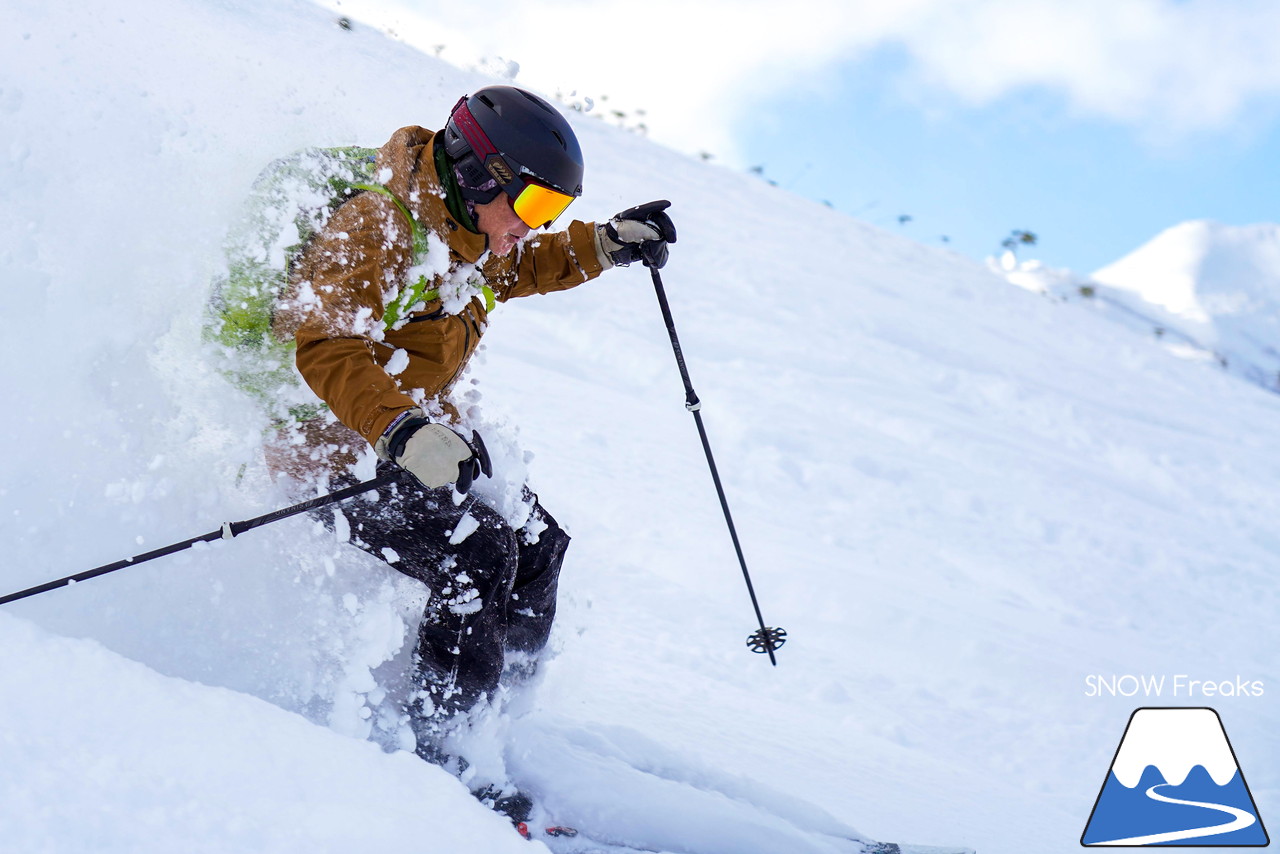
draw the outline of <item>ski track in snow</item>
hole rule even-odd
[[[1092,844],[1110,846],[1142,846],[1208,837],[1225,834],[1252,826],[1257,820],[1251,812],[1230,806],[1172,798],[1155,791],[1161,786],[1170,784],[1159,784],[1148,789],[1146,793],[1148,797],[1159,802],[1196,807],[1226,813],[1232,816],[1232,821],[1210,826],[1131,837]]]

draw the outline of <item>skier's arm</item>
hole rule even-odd
[[[297,367],[310,388],[327,404],[339,420],[374,444],[398,414],[417,406],[375,358],[375,348],[382,347],[383,289],[388,281],[398,281],[410,264],[410,251],[388,236],[385,225],[389,204],[384,204],[376,194],[368,193],[349,202],[338,211],[308,249],[300,265],[302,280],[297,299],[299,320],[295,333]]]
[[[483,271],[486,279],[494,289],[498,301],[571,288],[598,276],[604,269],[597,256],[594,224],[575,221],[564,231],[541,234],[527,242],[516,254],[492,259],[484,267]]]

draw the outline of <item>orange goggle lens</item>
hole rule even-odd
[[[573,201],[574,197],[542,185],[529,182],[512,204],[513,210],[522,221],[532,228],[538,228],[552,223],[568,206]]]

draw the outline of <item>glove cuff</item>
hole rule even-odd
[[[406,411],[394,421],[374,445],[375,454],[382,460],[396,462],[403,451],[405,444],[413,433],[430,421],[420,409],[415,408]]]
[[[605,271],[615,266],[612,254],[622,247],[610,238],[606,224],[596,224],[594,230],[594,242],[598,260]]]

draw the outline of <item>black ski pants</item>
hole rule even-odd
[[[529,493],[535,505],[528,525],[515,531],[498,512],[472,496],[455,506],[452,486],[428,490],[406,473],[398,482],[378,489],[376,502],[358,498],[340,508],[350,524],[352,543],[430,588],[413,658],[418,692],[408,711],[422,752],[444,735],[453,718],[471,708],[497,689],[509,651],[533,657],[546,645],[555,615],[558,578],[569,537]],[[379,463],[378,475],[388,472],[390,463]]]

